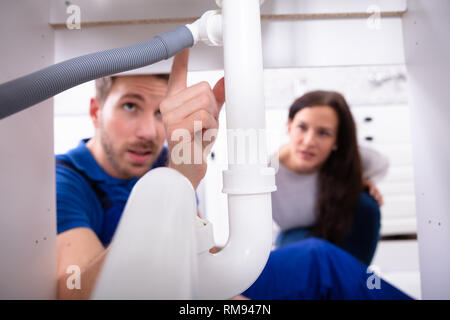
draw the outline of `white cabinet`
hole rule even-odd
[[[353,107],[352,111],[357,126],[359,143],[374,149],[386,156],[390,165],[387,175],[377,185],[384,198],[384,204],[381,208],[382,218],[381,235],[388,235],[413,234],[417,233],[414,182],[412,156],[411,134],[409,108],[406,104],[392,105],[366,106]]]
[[[410,138],[411,134],[408,105],[384,105],[382,106],[374,106],[366,107],[364,106],[352,108],[352,112],[358,129],[358,137],[361,142],[378,145],[389,144],[387,145],[398,144],[410,144],[411,142]]]

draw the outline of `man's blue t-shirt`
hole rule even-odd
[[[116,228],[130,193],[138,178],[123,180],[111,177],[100,167],[85,144],[90,139],[83,139],[78,146],[64,154],[56,156],[56,182],[57,204],[57,230],[58,234],[67,230],[79,227],[87,227],[94,231],[105,247],[109,244]],[[151,168],[165,166],[167,159],[167,150],[165,147]]]

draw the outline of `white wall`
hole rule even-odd
[[[53,147],[53,114],[52,101],[48,100],[32,108],[4,119],[0,120],[0,284],[0,299],[39,299],[54,298],[56,294],[56,228]],[[48,1],[20,0],[9,0],[0,2],[0,78],[1,83],[31,72],[53,63],[53,31],[48,25],[50,7]]]
[[[450,148],[448,138],[450,134],[449,126],[450,114],[450,44],[449,40],[450,20],[450,2],[446,0],[416,0],[408,2],[408,11],[403,20],[405,56],[410,85],[412,130],[413,134],[413,148],[415,175],[415,185],[419,234],[418,232],[422,291],[422,298],[427,299],[450,299],[450,246],[450,202],[449,198],[450,182]]]
[[[403,48],[400,17],[381,18],[380,29],[370,27],[369,19],[362,18],[342,19],[278,20],[263,20],[262,25],[264,68],[343,65],[390,64],[404,63]],[[81,30],[57,29],[55,33],[55,58],[57,62],[88,53],[146,41],[161,33],[181,25],[181,23],[163,23],[84,27],[82,22],[108,22],[126,20],[177,18],[183,17],[188,18],[200,16],[204,11],[217,8],[214,0],[155,0],[151,1],[143,0],[121,1],[95,1],[79,0],[72,3],[79,5],[81,14]],[[348,0],[344,1],[322,0],[295,1],[291,0],[266,0],[261,9],[263,14],[327,13],[364,12],[375,5],[381,12],[392,11],[401,11],[405,9],[405,0],[390,1]],[[200,70],[223,69],[223,59],[222,48],[200,45],[192,49],[190,64],[190,70]],[[64,24],[68,16],[64,2],[53,0],[51,10],[51,23]],[[139,72],[158,72],[170,70],[170,60],[144,68]]]

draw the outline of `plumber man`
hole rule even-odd
[[[90,100],[90,114],[95,130],[95,135],[90,139],[82,140],[78,146],[67,153],[56,157],[57,202],[57,214],[58,298],[84,299],[89,297],[101,268],[107,249],[118,223],[129,193],[138,179],[151,168],[166,165],[177,170],[188,178],[195,189],[206,173],[206,162],[189,164],[174,162],[167,156],[177,142],[167,139],[168,148],[164,147],[165,140],[177,129],[187,129],[193,137],[194,131],[193,121],[201,121],[204,130],[218,129],[218,116],[224,101],[224,79],[219,80],[213,89],[205,82],[199,83],[190,87],[186,86],[188,54],[186,50],[174,57],[171,76],[158,75],[152,76],[125,76],[104,78],[96,80],[96,96]],[[72,290],[67,287],[67,279],[71,274],[65,273],[70,265],[80,266],[81,274],[81,289]]]

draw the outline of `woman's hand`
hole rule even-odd
[[[380,207],[383,205],[383,198],[380,192],[374,184],[369,180],[364,180],[363,183],[364,188],[367,189],[368,193],[374,198]]]

